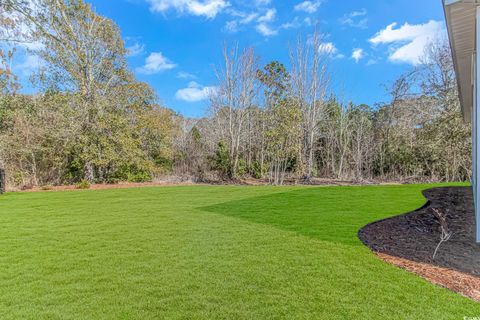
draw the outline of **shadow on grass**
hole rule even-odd
[[[422,188],[418,186],[409,187],[395,186],[371,187],[331,187],[309,188],[233,201],[200,208],[205,211],[248,220],[252,222],[273,226],[280,229],[295,232],[301,235],[325,241],[358,246],[363,246],[357,237],[358,230],[365,225],[370,222],[417,208],[422,205],[425,201],[420,192]]]

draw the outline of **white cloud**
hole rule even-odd
[[[205,87],[193,81],[189,83],[188,87],[178,90],[175,95],[178,100],[182,100],[188,102],[196,102],[201,101],[206,99],[218,89],[217,87]]]
[[[342,53],[339,53],[339,51],[335,44],[331,42],[324,42],[319,45],[318,51],[319,53],[332,58],[337,59],[341,59],[345,57]]]
[[[256,30],[261,34],[264,36],[273,36],[278,34],[278,30],[276,30],[264,23],[261,23],[256,26]]]
[[[265,6],[270,4],[271,2],[271,0],[255,0],[255,5],[258,6]]]
[[[277,35],[282,30],[297,29],[305,25],[311,25],[313,21],[309,18],[302,19],[298,16],[295,16],[289,21],[282,23],[274,23],[277,19],[277,10],[274,8],[260,8],[255,12],[247,12],[230,8],[226,11],[233,19],[226,22],[223,30],[227,32],[234,33],[246,29],[245,26],[254,25],[257,32],[266,37]],[[262,4],[268,4],[272,1],[263,1]]]
[[[224,30],[232,33],[240,31],[243,26],[248,25],[254,23],[256,23],[255,29],[262,35],[267,37],[272,36],[278,34],[278,28],[287,29],[293,27],[293,24],[286,23],[276,28],[272,27],[271,23],[276,20],[277,9],[273,8],[270,8],[266,10],[262,10],[264,14],[260,14],[257,12],[248,13],[232,9],[228,13],[233,16],[239,19],[229,21],[225,23]]]
[[[316,12],[320,6],[321,5],[321,1],[319,0],[315,1],[305,1],[298,4],[294,6],[294,10],[299,11],[303,11],[312,14]]]
[[[331,42],[327,42],[325,43],[321,43],[319,46],[318,51],[325,54],[332,55],[336,54],[338,51],[338,50],[335,45]]]
[[[255,20],[260,15],[257,13],[251,13],[247,15],[240,20],[240,23],[245,24],[247,24]]]
[[[178,66],[172,62],[167,58],[160,52],[153,52],[146,58],[145,65],[142,67],[137,69],[138,72],[146,74],[153,74],[172,69]]]
[[[384,44],[388,44],[390,52],[389,60],[393,62],[401,62],[416,65],[420,63],[420,59],[423,55],[427,44],[446,32],[443,22],[432,20],[424,24],[411,25],[407,23],[398,28],[394,28],[399,24],[393,23],[389,25],[384,29],[376,33],[369,41],[375,45]]]
[[[275,20],[276,14],[276,9],[272,8],[274,9],[268,9],[264,15],[259,17],[257,20],[257,21],[261,23],[264,22],[273,22],[271,21]]]
[[[362,10],[352,12],[344,15],[343,17],[338,20],[341,24],[356,28],[365,29],[367,28],[368,18],[364,17],[368,14],[366,9],[360,9]]]
[[[352,18],[361,16],[365,16],[367,13],[367,11],[364,7],[363,9],[356,11],[351,12],[351,13],[347,15]]]
[[[235,16],[241,18],[237,20],[233,20],[226,22],[225,26],[225,30],[228,32],[238,32],[242,25],[246,25],[249,24],[254,21],[259,17],[259,13],[249,13],[249,14],[241,12],[236,11],[232,11],[231,14]]]
[[[40,58],[36,55],[29,54],[27,53],[23,62],[14,66],[14,69],[19,71],[21,72],[23,76],[28,76],[37,71],[46,64],[45,63],[41,58]]]
[[[182,79],[196,79],[197,77],[193,74],[187,72],[181,71],[177,73],[177,78]]]
[[[127,52],[127,56],[130,57],[137,56],[143,53],[144,51],[144,45],[139,43],[136,43],[132,45],[127,47],[126,48]]]
[[[363,57],[364,59],[365,54],[363,49],[359,48],[355,48],[352,53],[352,57],[355,61],[357,64]]]
[[[224,30],[231,33],[235,33],[235,32],[239,31],[239,22],[235,20],[231,20],[233,21],[227,21],[225,25]]]
[[[292,21],[284,23],[279,27],[282,29],[296,29],[301,27],[302,25],[301,20],[300,22],[299,17],[295,17]]]
[[[173,9],[182,14],[188,14],[198,16],[203,16],[210,19],[215,18],[217,14],[225,9],[230,6],[229,2],[225,0],[157,0],[146,0],[150,5],[150,10],[153,12],[157,12],[164,13],[171,9]]]
[[[275,8],[272,8],[267,10],[264,15],[258,17],[256,21],[258,22],[257,26],[256,27],[257,32],[258,32],[264,36],[268,37],[269,36],[273,36],[278,34],[278,30],[277,30],[273,28],[268,24],[275,20],[277,12]]]

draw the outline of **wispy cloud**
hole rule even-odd
[[[227,0],[206,0],[202,1],[196,0],[146,0],[150,5],[150,10],[153,12],[165,13],[170,10],[174,10],[181,14],[187,14],[197,16],[203,16],[207,18],[212,19],[218,14],[231,5]]]
[[[324,42],[319,45],[318,51],[319,53],[327,56],[333,58],[338,58],[338,59],[346,57],[343,54],[339,53],[339,51],[335,44],[331,42]]]
[[[172,69],[178,66],[164,56],[161,52],[153,52],[145,59],[145,65],[141,67],[136,69],[138,73],[149,74],[155,74],[163,71]]]
[[[374,45],[385,44],[389,45],[388,49],[390,53],[388,58],[392,62],[400,62],[415,65],[419,64],[420,60],[424,53],[426,45],[437,37],[446,33],[443,22],[432,20],[424,24],[411,25],[407,23],[397,28],[398,24],[396,22],[389,25],[384,29],[379,31],[371,38],[368,40]]]
[[[346,14],[341,18],[340,17],[339,21],[342,25],[346,25],[352,27],[363,29],[367,29],[368,18],[366,17],[367,13],[367,9],[362,9],[360,10],[351,12]]]
[[[304,20],[305,25],[310,26],[311,26],[315,23],[314,22],[310,17],[306,17]]]
[[[338,50],[335,45],[331,42],[320,43],[318,50],[320,53],[333,54],[337,53],[338,51]]]
[[[294,6],[294,10],[299,11],[303,11],[312,14],[316,12],[319,8],[321,4],[321,1],[319,0],[315,1],[305,1],[298,4]]]
[[[126,48],[127,52],[127,56],[130,57],[137,56],[143,53],[144,51],[145,46],[144,45],[137,42],[130,46],[127,46]]]
[[[39,56],[31,54],[25,54],[23,62],[20,63],[15,65],[14,68],[15,70],[20,72],[24,76],[29,76],[33,73],[37,71],[41,68],[45,66],[45,63]]]
[[[270,0],[256,0],[254,1],[256,6],[265,6],[269,5],[272,1]]]
[[[257,20],[258,22],[263,23],[271,22],[275,20],[277,11],[276,10],[275,8],[270,8],[272,9],[268,9],[264,15],[260,16]]]
[[[295,16],[292,20],[282,23],[274,23],[277,19],[277,10],[274,8],[262,8],[257,12],[247,13],[229,8],[228,13],[237,19],[227,21],[224,27],[224,31],[234,33],[244,29],[248,25],[254,25],[257,32],[265,37],[275,36],[282,30],[297,29],[305,25],[311,25],[312,21],[310,17],[307,17],[302,20],[299,16]]]
[[[257,20],[255,20],[259,23],[256,25],[256,30],[261,34],[266,37],[273,36],[278,34],[278,30],[272,27],[270,24],[272,22],[276,19],[276,16],[277,12],[275,8],[272,8],[267,10],[264,14],[257,18]]]
[[[354,49],[353,50],[351,58],[355,60],[356,64],[357,63],[362,59],[365,57],[365,53],[363,49],[359,48],[356,48]]]
[[[255,28],[257,32],[266,37],[271,36],[278,34],[278,28],[273,27],[272,24],[276,19],[277,11],[275,8],[270,8],[266,9],[264,8],[257,12],[252,12],[248,13],[232,9],[228,11],[230,15],[237,18],[233,20],[227,21],[224,27],[224,30],[231,33],[237,32],[242,29],[245,25],[255,24]]]
[[[218,90],[218,88],[213,86],[209,87],[203,86],[193,81],[189,83],[188,87],[178,90],[175,95],[178,100],[189,102],[196,102],[205,100],[212,94]]]
[[[240,19],[228,21],[225,25],[225,30],[228,32],[236,32],[240,30],[241,26],[247,25],[254,21],[259,17],[259,13],[254,12],[250,13],[246,13],[237,11],[232,11],[231,14]]]
[[[197,77],[193,74],[183,71],[181,71],[177,73],[177,78],[182,79],[196,79]]]
[[[275,30],[265,23],[261,23],[256,26],[257,33],[258,32],[264,36],[273,36],[278,34],[278,30]]]
[[[299,17],[295,17],[292,21],[284,23],[279,27],[282,29],[296,29],[301,27],[302,26],[302,22],[300,21]]]

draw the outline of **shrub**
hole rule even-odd
[[[111,176],[110,176],[106,178],[105,181],[108,184],[117,184],[122,181],[117,177]]]
[[[162,172],[167,173],[171,173],[173,170],[173,162],[172,160],[165,157],[159,157],[155,159],[155,164]]]
[[[89,189],[90,187],[90,183],[86,180],[84,179],[82,180],[78,183],[76,185],[76,189]]]
[[[124,165],[114,172],[105,178],[105,181],[110,184],[115,184],[121,182],[136,182],[134,183],[147,182],[152,181],[152,175],[149,170],[135,165]]]
[[[240,177],[244,176],[247,172],[248,171],[248,167],[246,161],[243,159],[239,159],[237,171],[237,175]]]
[[[263,178],[268,171],[268,166],[264,164],[265,165],[260,165],[262,164],[258,161],[254,161],[250,169],[250,172],[253,178],[258,179],[259,179]]]
[[[137,172],[133,172],[128,174],[128,178],[127,181],[130,182],[134,182],[139,183],[144,182],[148,182],[152,180],[151,174],[145,171],[139,171]]]
[[[218,172],[222,179],[228,179],[232,177],[231,164],[230,154],[228,148],[224,142],[220,142],[214,156],[210,158],[212,169]]]

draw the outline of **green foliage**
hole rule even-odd
[[[257,70],[257,78],[261,83],[265,85],[265,94],[268,99],[278,100],[281,99],[285,99],[289,86],[290,76],[287,71],[285,66],[281,63],[277,61],[273,61],[265,66],[263,70]]]
[[[228,148],[224,142],[219,142],[215,155],[211,159],[211,165],[213,170],[217,171],[222,179],[232,179],[231,165],[230,152]]]
[[[149,181],[155,174],[171,171],[173,158],[172,141],[179,125],[173,112],[157,105],[155,93],[148,85],[137,81],[127,67],[124,44],[118,28],[114,22],[98,15],[87,2],[76,1],[46,1],[33,12],[25,8],[23,2],[10,2],[9,8],[25,18],[25,23],[36,25],[34,38],[45,46],[37,53],[45,63],[45,68],[35,75],[35,83],[42,94],[27,96],[15,94],[15,78],[7,67],[6,58],[0,50],[0,163],[5,163],[12,185],[71,184],[85,179],[90,182]]]
[[[91,186],[89,181],[88,181],[84,179],[85,180],[82,180],[75,185],[76,189],[90,189]]]
[[[155,159],[155,164],[159,170],[165,173],[171,173],[173,170],[173,161],[172,159],[160,156],[159,157]]]
[[[241,177],[245,175],[248,171],[248,166],[246,161],[244,160],[246,159],[241,158],[238,163],[237,170],[236,172],[237,176]]]
[[[192,128],[190,132],[190,135],[193,143],[198,144],[202,143],[202,136],[198,128],[196,126]]]
[[[264,177],[268,171],[268,165],[264,164],[263,167],[260,161],[254,161],[251,166],[250,171],[249,169],[251,176],[257,179],[260,179]]]
[[[139,168],[133,165],[125,165],[121,167],[116,171],[111,173],[107,178],[107,183],[113,184],[124,181],[127,182],[136,182],[134,183],[143,182],[149,182],[152,180],[152,176],[150,172],[145,169]]]
[[[129,174],[127,180],[129,182],[148,182],[152,180],[152,178],[149,172],[143,171],[138,171],[140,172],[130,173]]]

